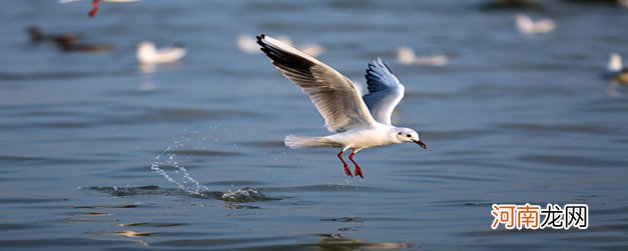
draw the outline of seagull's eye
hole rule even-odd
[[[412,136],[409,134],[405,135],[409,138]]]

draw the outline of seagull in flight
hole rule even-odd
[[[263,34],[257,37],[257,41],[262,50],[281,73],[308,94],[311,100],[326,122],[326,129],[335,134],[319,137],[306,137],[290,135],[286,136],[284,140],[285,145],[291,148],[316,147],[340,147],[341,151],[337,155],[343,165],[346,175],[364,177],[360,166],[354,159],[355,154],[363,149],[378,146],[408,142],[414,142],[424,149],[428,146],[421,141],[419,133],[412,129],[393,126],[391,122],[391,116],[394,109],[403,97],[405,88],[384,62],[379,58],[375,59],[370,62],[366,71],[368,94],[361,96],[360,92],[353,82],[334,69],[311,56],[289,45],[269,36]],[[349,158],[355,166],[353,174],[343,157],[343,153],[352,148]]]

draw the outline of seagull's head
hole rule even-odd
[[[396,133],[395,138],[401,142],[412,142],[417,144],[424,149],[427,149],[427,145],[421,141],[419,133],[412,129],[406,128],[399,128],[394,132]]]
[[[150,41],[140,41],[142,42],[138,42],[136,46],[138,51],[146,51],[150,50],[151,51],[156,50],[156,47],[154,43]]]

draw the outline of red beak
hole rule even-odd
[[[413,141],[421,147],[421,148],[426,149],[427,149],[427,145],[421,141]]]

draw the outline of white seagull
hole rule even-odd
[[[362,149],[378,146],[408,142],[414,142],[426,150],[427,146],[421,141],[419,133],[412,129],[391,126],[391,116],[394,109],[403,97],[405,88],[393,74],[380,58],[375,59],[370,62],[366,71],[367,86],[369,93],[363,96],[351,81],[337,71],[309,55],[274,38],[262,34],[256,38],[262,50],[281,73],[308,94],[311,100],[325,120],[327,129],[334,134],[321,137],[305,137],[290,135],[285,137],[284,141],[285,145],[291,148],[314,147],[318,146],[341,147],[341,151],[337,155],[342,162],[345,173],[349,176],[353,176],[342,155],[348,148],[353,150],[349,158],[355,166],[354,175],[364,177],[361,169],[354,159],[354,155]]]
[[[628,68],[623,67],[622,60],[620,54],[614,52],[609,55],[609,61],[607,64],[605,77],[611,82],[616,83],[628,84]]]
[[[144,41],[137,44],[137,57],[138,61],[142,64],[153,64],[168,63],[175,62],[181,59],[185,55],[187,51],[184,47],[180,46],[176,46],[164,48],[158,50],[153,42],[148,41]]]
[[[412,48],[405,46],[397,48],[397,57],[400,64],[408,66],[412,65],[413,66],[441,66],[446,65],[449,61],[449,57],[443,54],[427,56],[416,56],[416,55]]]
[[[551,32],[556,29],[557,25],[555,21],[551,19],[544,19],[534,22],[528,15],[522,14],[518,14],[515,16],[516,26],[521,34],[534,34],[547,33]]]

